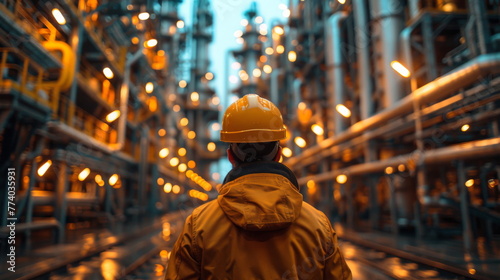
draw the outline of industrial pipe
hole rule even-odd
[[[333,137],[328,138],[305,151],[300,155],[289,160],[285,163],[293,169],[297,169],[305,158],[315,155],[323,150],[353,138],[372,128],[384,123],[392,119],[409,113],[413,111],[413,103],[416,99],[421,104],[435,101],[441,99],[454,92],[466,86],[471,84],[480,77],[490,74],[496,74],[500,73],[500,53],[482,55],[458,67],[449,73],[419,88],[398,102],[392,107],[384,110],[369,118],[356,123],[341,134]]]
[[[344,11],[340,11],[329,17],[327,26],[326,27],[326,34],[327,36],[326,41],[327,47],[326,51],[327,73],[327,90],[331,93],[328,99],[330,110],[328,110],[329,118],[329,124],[334,123],[335,136],[345,130],[345,123],[343,118],[337,114],[336,114],[334,109],[337,104],[344,104],[344,72],[342,68],[343,62],[342,52],[341,27],[341,23],[348,15],[348,13]],[[333,131],[330,125],[329,130]]]

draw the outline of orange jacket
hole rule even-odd
[[[217,199],[196,208],[188,218],[170,256],[165,279],[225,279],[245,280],[258,279],[311,279],[315,280],[326,279],[352,279],[351,273],[338,247],[336,234],[326,216],[304,201],[298,190],[297,182],[292,172],[282,164],[274,162],[262,162],[257,164],[248,164],[240,168],[233,169],[228,175]]]

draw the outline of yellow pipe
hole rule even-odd
[[[58,80],[54,82],[47,82],[43,84],[43,87],[59,87],[60,90],[65,90],[69,89],[71,85],[74,78],[75,55],[73,51],[70,46],[66,43],[61,41],[44,41],[43,46],[49,51],[60,51],[62,54],[62,65],[61,74]]]

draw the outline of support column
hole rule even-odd
[[[463,160],[458,160],[457,172],[458,182],[457,182],[460,195],[460,205],[462,225],[464,249],[469,253],[472,249],[473,239],[472,232],[470,211],[469,206],[470,208],[470,203],[469,194],[466,186],[465,185],[465,181],[466,181],[464,164]]]
[[[55,213],[55,217],[58,221],[60,223],[61,229],[57,237],[58,243],[62,243],[65,239],[66,222],[67,208],[67,198],[66,196],[69,184],[68,179],[69,181],[68,174],[69,170],[68,170],[66,162],[59,161],[57,165],[58,169],[58,173],[57,186],[55,196],[56,194]]]

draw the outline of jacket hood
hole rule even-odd
[[[218,202],[221,208],[229,219],[238,226],[246,230],[253,231],[266,231],[282,229],[288,226],[300,215],[303,199],[298,190],[298,183],[292,171],[282,164],[276,162],[266,161],[244,164],[230,171],[225,179],[218,198]]]

